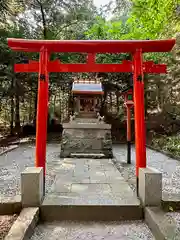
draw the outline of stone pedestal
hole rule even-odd
[[[113,154],[112,153],[112,148],[111,129],[111,125],[103,123],[100,123],[96,120],[91,120],[93,121],[88,120],[80,119],[77,121],[73,121],[69,123],[63,124],[63,133],[61,147],[61,152],[60,156],[63,157],[73,157],[74,154],[79,154],[83,153],[88,154],[100,154],[104,155],[104,158],[112,158]]]
[[[41,205],[43,198],[43,168],[39,167],[27,167],[24,172],[21,173],[21,194],[22,206],[25,207],[37,207]]]
[[[139,196],[141,201],[144,206],[157,206],[161,205],[162,195],[162,173],[152,168],[140,168],[139,171]]]

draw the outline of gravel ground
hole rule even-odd
[[[171,158],[166,156],[165,155],[150,149],[147,149],[147,165],[156,169],[162,172],[163,176],[163,192],[169,194],[173,193],[175,194],[180,193],[180,161]],[[116,163],[118,168],[122,174],[129,183],[133,190],[135,190],[136,179],[135,176],[135,148],[136,147],[132,146],[132,154],[131,158],[132,160],[132,164],[127,166],[126,161],[126,145],[114,145],[113,151],[115,158]]]
[[[62,240],[66,239],[67,240],[143,240],[141,239],[148,240],[155,240],[155,239],[147,226],[141,221],[129,221],[127,222],[114,222],[104,223],[90,222],[86,223],[80,222],[82,223],[76,222],[56,222],[49,224],[48,223],[40,225],[36,228],[34,234],[30,240]]]
[[[27,167],[34,166],[35,152],[35,148],[33,144],[24,144],[26,145],[22,145],[18,148],[1,156],[0,157],[0,201],[7,201],[13,199],[11,198],[17,195],[20,195],[20,175],[23,170]],[[60,149],[60,145],[58,144],[47,144],[47,173],[46,180],[47,192],[48,190],[48,186],[52,184],[54,177],[48,169],[51,165],[50,162],[59,159]]]
[[[5,152],[9,151],[18,147],[17,145],[11,145],[13,146],[8,146],[0,147],[0,155],[4,154]]]
[[[0,240],[3,240],[9,231],[12,225],[16,219],[17,217],[17,215],[0,215]]]
[[[34,166],[35,152],[35,148],[33,144],[23,144],[18,148],[4,155],[0,156],[0,201],[10,199],[15,196],[20,194],[20,174],[26,167],[30,166]],[[180,193],[180,161],[175,160],[153,150],[147,149],[147,165],[153,167],[159,170],[163,173],[163,191],[166,192]],[[114,145],[113,151],[116,158],[117,164],[119,169],[122,174],[129,182],[132,188],[135,188],[135,150],[132,146],[132,165],[126,165],[126,145]],[[46,187],[46,191],[48,191],[49,187],[53,182],[55,177],[53,172],[51,170],[52,165],[51,162],[54,161],[59,160],[60,148],[59,144],[54,143],[52,144],[47,144],[47,164]]]
[[[179,232],[180,232],[180,212],[168,212],[167,214],[166,212],[166,216],[170,221],[171,219],[175,222],[176,226],[176,231]]]

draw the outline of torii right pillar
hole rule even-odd
[[[134,95],[134,104],[135,124],[135,137],[136,157],[136,169],[137,189],[137,193],[138,195],[139,181],[139,168],[146,168],[146,137],[145,124],[144,103],[144,83],[143,68],[142,49],[137,49],[133,54],[133,67]]]

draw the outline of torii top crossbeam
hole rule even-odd
[[[141,49],[143,53],[144,52],[169,52],[175,44],[175,39],[165,40],[109,40],[36,40],[22,39],[8,38],[8,44],[10,48],[17,51],[34,52],[39,52],[43,46],[51,52],[68,52],[91,53],[116,53],[133,52],[137,49]]]

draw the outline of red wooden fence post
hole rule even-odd
[[[136,167],[137,187],[137,195],[138,193],[138,184],[139,184],[138,180],[139,172],[139,168],[145,168],[146,166],[146,149],[145,136],[144,107],[144,87],[143,76],[142,55],[142,50],[138,48],[133,55],[133,59],[134,85],[134,103],[135,123],[135,136],[136,156]]]
[[[47,132],[47,128],[48,108],[48,74],[47,67],[49,59],[49,54],[47,50],[43,46],[40,52],[39,72],[38,87],[38,100],[37,109],[36,130],[36,167],[43,167],[44,175],[44,180],[45,182],[45,177],[46,157],[46,148]]]

